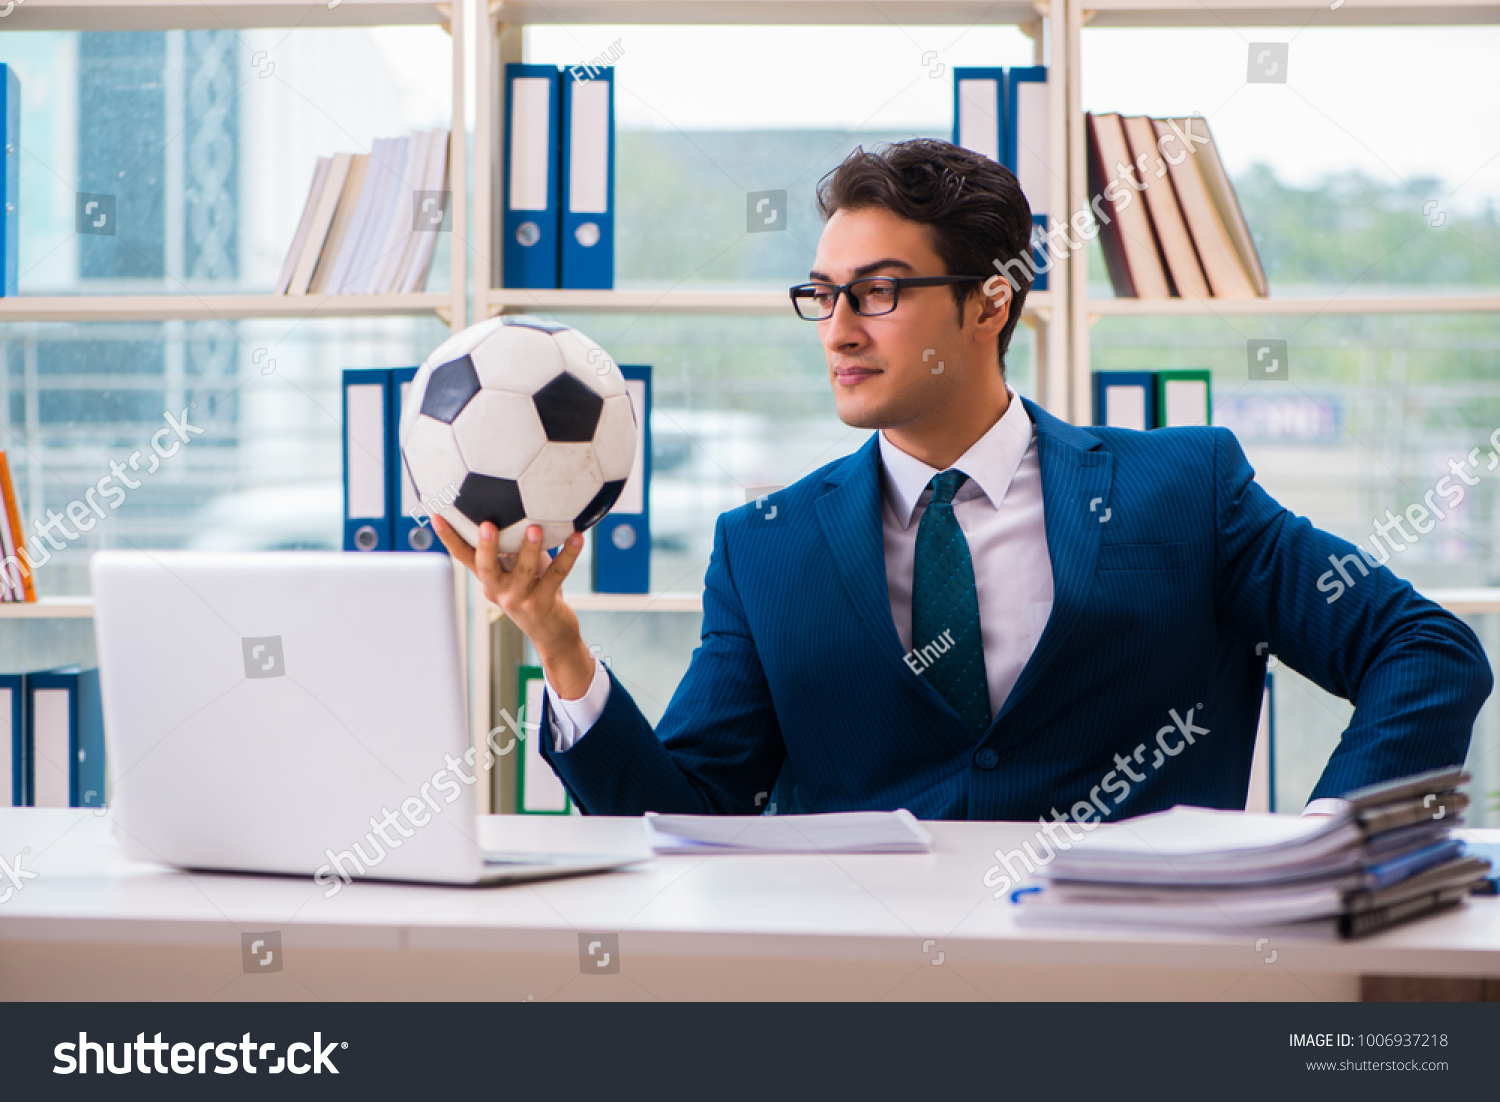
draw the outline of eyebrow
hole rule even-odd
[[[894,267],[910,272],[916,271],[914,267],[906,261],[894,258],[886,258],[862,265],[853,270],[853,279],[862,278],[882,269]],[[814,270],[809,272],[809,279],[829,282],[833,282],[831,277],[819,271]]]

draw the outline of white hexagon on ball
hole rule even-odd
[[[468,472],[454,438],[452,427],[432,418],[417,416],[413,421],[403,443],[403,454],[419,498],[429,510],[439,503],[451,503]]]
[[[462,461],[468,470],[495,477],[519,479],[548,442],[532,398],[528,395],[486,389],[474,396],[454,420],[452,430]]]
[[[481,342],[469,353],[481,382],[486,389],[502,390],[529,395],[563,372],[566,364],[554,334],[511,319],[502,319],[509,323],[491,334],[491,339]]]
[[[605,482],[629,477],[634,460],[638,437],[631,401],[627,394],[605,399],[594,435],[593,445]]]
[[[539,521],[572,522],[601,490],[604,481],[592,444],[586,443],[548,443],[537,458],[520,478],[521,495],[529,518]]]

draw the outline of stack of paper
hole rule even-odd
[[[647,834],[655,852],[672,854],[695,853],[925,853],[931,850],[932,838],[909,811],[902,809],[892,812],[865,812],[772,816],[715,816],[646,814]]]
[[[1451,835],[1469,801],[1457,789],[1469,776],[1458,766],[1349,793],[1337,814],[1299,818],[1181,807],[1127,821],[1076,842],[1037,873],[1046,883],[1040,891],[1018,894],[1022,923],[1121,925],[1249,929],[1254,926],[1321,920],[1334,922],[1342,936],[1356,936],[1460,902],[1484,877],[1490,865],[1483,857],[1465,854],[1463,844]]]

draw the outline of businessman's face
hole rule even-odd
[[[999,379],[996,311],[982,309],[980,294],[965,301],[964,327],[949,286],[901,287],[894,312],[873,317],[856,314],[846,296],[839,296],[832,317],[817,323],[826,355],[838,415],[843,422],[856,428],[896,428],[943,416],[973,390],[979,371],[988,373],[981,383],[988,391]],[[838,285],[867,276],[914,277],[972,273],[947,273],[924,226],[880,208],[836,211],[824,227],[809,279]],[[1005,307],[998,310],[999,325],[1004,323]]]

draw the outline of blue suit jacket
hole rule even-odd
[[[877,438],[772,496],[762,510],[749,505],[720,515],[705,583],[701,644],[655,732],[612,672],[608,702],[598,722],[566,752],[554,752],[544,733],[543,751],[584,812],[760,813],[785,763],[795,776],[799,811],[910,808],[918,817],[1027,820],[1057,812],[1114,819],[1186,804],[1237,809],[1245,805],[1267,653],[1357,707],[1313,794],[1316,798],[1464,759],[1478,710],[1493,686],[1488,661],[1472,630],[1384,568],[1343,559],[1353,583],[1331,601],[1330,559],[1356,555],[1354,547],[1282,508],[1260,488],[1234,435],[1222,428],[1178,428],[1147,432],[1070,426],[1027,401],[1037,437],[1055,607],[1035,650],[990,728],[977,736],[928,682],[906,665],[889,606],[881,526],[881,471]]]

